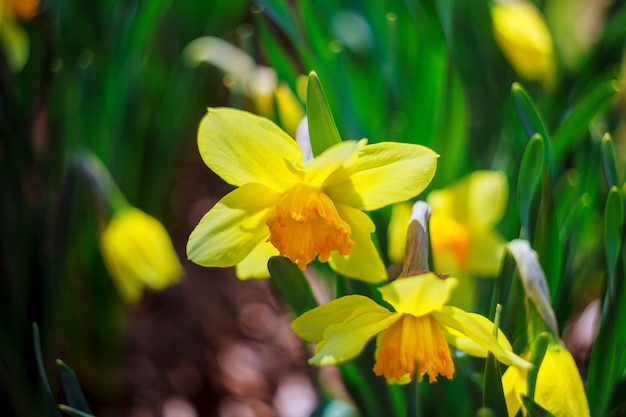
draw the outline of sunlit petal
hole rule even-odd
[[[459,282],[454,278],[442,279],[432,273],[425,274],[398,279],[387,285],[378,289],[382,295],[383,299],[393,306],[396,311],[407,313],[417,316],[421,316],[440,309],[448,302],[451,292]]]
[[[455,329],[444,327],[444,334],[448,343],[469,354],[476,357],[487,357],[489,351],[484,347],[465,335]],[[487,333],[493,333],[494,323],[485,317],[481,315],[473,313],[465,313],[472,318],[471,319]],[[499,330],[497,340],[499,345],[505,350],[512,351],[512,346],[502,331]]]
[[[360,209],[373,210],[395,203],[407,200],[416,196],[424,190],[432,179],[435,173],[438,155],[428,148],[417,145],[401,143],[384,142],[365,146],[360,154],[356,168],[349,181],[343,182],[327,187],[327,193],[336,202]]]
[[[349,295],[331,301],[306,312],[294,320],[291,325],[293,330],[304,340],[311,343],[319,343],[323,338],[325,329],[329,326],[342,323],[358,309],[364,309],[368,311],[375,311],[381,313],[389,313],[387,309],[379,305],[369,298],[359,295]]]
[[[325,188],[338,182],[343,182],[347,181],[354,170],[358,159],[359,151],[367,144],[366,140],[358,141],[344,141],[337,144],[324,151],[317,157],[305,164],[303,168],[306,174],[304,181],[313,186]]]
[[[315,355],[308,362],[312,364],[325,365],[336,364],[350,359],[356,356],[361,352],[368,341],[379,333],[386,329],[401,317],[402,313],[392,313],[385,309],[369,309],[359,308],[345,323],[329,326],[324,333],[324,340],[318,344]]]
[[[261,183],[277,191],[284,191],[300,180],[302,174],[298,172],[301,162],[301,152],[296,142],[270,120],[240,110],[225,108],[211,108],[201,121],[198,132],[198,147],[205,164],[229,184],[239,186],[249,183]]]
[[[266,241],[262,241],[236,266],[236,274],[239,279],[260,278],[265,278],[269,277],[269,272],[267,266],[268,261],[270,257],[279,255],[278,250],[270,243]]]
[[[207,266],[226,267],[235,265],[243,260],[254,248],[268,237],[269,233],[265,220],[273,207],[280,198],[280,194],[263,185],[251,183],[234,190],[219,201],[201,220],[191,234],[187,246],[187,254],[190,260],[200,265]]]
[[[442,325],[453,329],[464,335],[485,349],[493,353],[497,360],[508,365],[516,365],[525,368],[531,367],[533,365],[511,352],[502,348],[491,332],[486,331],[481,324],[474,319],[470,314],[458,308],[450,306],[446,306],[439,310],[432,313],[436,320]]]
[[[494,277],[498,274],[503,257],[505,246],[504,238],[496,231],[488,229],[470,230],[470,238],[468,262],[465,268],[475,274],[487,277]]]
[[[351,238],[355,243],[349,255],[342,255],[335,251],[331,255],[329,259],[329,263],[332,269],[346,276],[364,281],[373,283],[382,281],[387,278],[387,272],[378,252],[372,240],[371,234],[375,231],[375,226],[369,217],[364,213],[358,210],[345,206],[337,205],[337,209],[340,215],[350,226],[352,231]]]

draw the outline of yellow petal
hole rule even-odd
[[[374,210],[387,205],[407,200],[416,196],[426,188],[435,174],[438,155],[428,148],[418,145],[399,143],[385,142],[365,146],[361,151],[355,170],[349,181],[327,187],[327,194],[335,201],[342,204],[365,210]]]
[[[489,350],[455,329],[443,327],[447,342],[472,356],[479,357],[487,357]],[[494,323],[485,317],[475,313],[465,313],[478,325],[482,328],[485,333],[493,333]],[[498,344],[505,350],[512,351],[512,347],[509,341],[502,331],[499,329],[497,338]]]
[[[435,318],[441,325],[455,330],[476,343],[476,344],[493,353],[497,360],[507,365],[515,365],[524,368],[533,367],[530,363],[510,351],[503,349],[491,332],[485,330],[480,322],[478,322],[468,313],[458,308],[450,306],[446,306],[439,310],[432,313]]]
[[[304,111],[300,102],[294,93],[285,82],[279,82],[275,92],[277,109],[281,124],[289,135],[295,135],[298,127],[305,115]]]
[[[235,265],[242,261],[258,244],[267,239],[269,232],[265,220],[281,195],[260,184],[251,183],[234,190],[221,199],[202,219],[190,235],[187,245],[187,254],[190,260],[202,266],[226,267]]]
[[[526,379],[527,371],[523,369],[513,366],[509,366],[502,376],[502,382],[503,390],[507,407],[508,417],[515,417],[518,413],[522,405],[521,400],[521,395],[526,395],[527,390],[526,387]]]
[[[468,262],[465,269],[472,272],[474,274],[486,277],[494,277],[498,274],[503,257],[503,253],[505,249],[505,243],[504,239],[497,231],[481,229],[470,231],[470,238]]]
[[[359,295],[348,295],[331,301],[306,312],[294,320],[291,325],[292,328],[299,337],[308,342],[313,343],[319,343],[323,338],[324,332],[329,326],[342,323],[358,309],[363,308],[370,311],[389,312],[386,309],[367,297]]]
[[[305,182],[313,186],[326,188],[337,183],[347,181],[354,170],[358,160],[359,151],[366,145],[367,141],[365,139],[358,141],[344,141],[334,145],[304,165],[304,170],[306,173]]]
[[[240,262],[236,265],[236,274],[238,278],[243,280],[253,278],[266,278],[270,277],[267,264],[270,257],[279,255],[278,250],[270,243],[266,241],[262,241]]]
[[[183,269],[167,232],[159,221],[138,209],[130,207],[115,215],[100,237],[101,247],[106,266],[123,296],[129,301],[136,301],[139,297],[144,285],[157,290],[162,289],[176,281],[183,275]]]
[[[387,234],[388,240],[388,253],[389,259],[394,263],[402,265],[405,255],[407,233],[409,221],[412,211],[412,203],[404,202],[393,205]]]
[[[576,364],[570,352],[563,346],[555,342],[549,345],[538,372],[534,398],[536,402],[557,417],[586,417],[590,415],[589,407],[584,387]],[[560,376],[555,379],[555,375]]]
[[[448,302],[451,292],[459,282],[454,278],[442,279],[432,273],[425,274],[398,279],[387,285],[383,286],[378,289],[381,292],[383,299],[392,305],[396,311],[410,314],[418,317],[440,309]]]
[[[288,189],[300,180],[301,153],[295,141],[271,121],[244,111],[226,108],[211,108],[201,121],[198,133],[198,145],[200,153],[206,165],[228,183],[237,186],[254,182],[261,183],[277,191],[283,191]]]
[[[385,309],[378,308],[358,308],[344,323],[329,326],[324,333],[324,339],[317,346],[315,355],[309,361],[309,363],[319,365],[331,365],[343,362],[353,358],[361,352],[369,340],[390,326],[402,316],[402,313],[392,313]]]
[[[348,206],[337,205],[337,210],[342,219],[350,225],[351,229],[351,238],[355,243],[349,255],[342,255],[335,251],[330,255],[329,262],[332,269],[346,276],[367,282],[374,283],[379,282],[387,278],[387,272],[378,252],[372,240],[371,234],[375,231],[375,227],[371,219],[364,213]]]

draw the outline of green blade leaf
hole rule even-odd
[[[550,167],[550,149],[549,144],[550,140],[550,136],[547,130],[546,125],[538,110],[536,105],[521,84],[517,83],[513,83],[512,88],[512,95],[515,107],[528,137],[531,138],[536,134],[538,134],[545,139],[544,147],[545,145],[544,158],[546,167]]]
[[[601,143],[601,154],[605,177],[607,182],[608,187],[619,186],[619,178],[617,172],[615,157],[615,151],[613,142],[610,134],[606,133],[603,137]]]
[[[544,141],[541,135],[535,133],[527,146],[521,163],[518,181],[518,195],[519,207],[522,225],[527,236],[530,238],[534,232],[531,228],[531,221],[530,217],[532,201],[542,172],[542,164],[544,153]]]
[[[592,120],[596,115],[605,111],[611,106],[615,95],[619,90],[617,81],[611,80],[599,84],[586,96],[577,102],[576,106],[570,110],[566,118],[561,124],[555,134],[553,139],[554,155],[557,160],[561,159],[567,150],[573,148],[583,138],[588,131],[588,127]]]
[[[621,249],[622,239],[622,230],[624,223],[624,211],[622,199],[619,190],[616,186],[612,186],[609,192],[605,208],[604,239],[606,255],[607,268],[609,283],[609,288],[613,289],[611,284],[615,278],[617,263]]]
[[[278,290],[280,294],[286,301],[293,310],[295,314],[299,315],[317,306],[317,303],[309,285],[301,270],[286,257],[278,256],[274,256],[269,259],[268,266],[272,282]]]
[[[534,395],[536,384],[536,382],[540,367],[552,337],[547,333],[542,333],[533,341],[530,347],[529,357],[530,361],[534,366],[532,369],[528,370],[527,383],[527,392],[529,398],[534,399]]]
[[[288,35],[289,39],[294,40],[299,39],[296,22],[294,21],[293,16],[289,7],[289,3],[281,0],[256,0],[256,2],[267,15]]]
[[[37,365],[38,369],[43,392],[46,415],[48,417],[61,417],[52,394],[46,374],[41,347],[41,343],[39,331],[37,323],[33,323],[33,341]]]
[[[501,375],[498,362],[493,354],[489,351],[485,365],[483,385],[483,407],[492,411],[495,415],[502,416],[507,415],[507,407],[502,384]],[[500,323],[501,309],[501,305],[497,304],[495,313],[493,334],[497,339],[497,334]]]
[[[92,412],[84,396],[79,382],[73,370],[61,360],[57,358],[57,365],[61,373],[62,382],[66,398],[69,405],[73,408],[92,414]]]
[[[315,72],[310,72],[307,85],[307,112],[309,132],[313,155],[317,156],[330,147],[342,141],[338,131],[320,81]]]
[[[95,417],[93,414],[76,409],[72,407],[66,405],[60,404],[59,407],[63,412],[72,416],[79,417]]]

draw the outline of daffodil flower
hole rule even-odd
[[[492,333],[494,324],[485,317],[446,305],[452,291],[458,283],[454,278],[443,279],[432,273],[427,273],[398,279],[379,288],[383,299],[393,307],[393,312],[362,295],[350,295],[339,298],[305,313],[292,322],[292,329],[305,341],[317,344],[315,354],[308,362],[317,365],[332,365],[352,359],[360,353],[368,341],[377,336],[376,362],[373,368],[374,373],[393,381],[413,380],[422,381],[423,375],[428,374],[431,384],[440,375],[452,379],[455,370],[449,344],[473,356],[486,357],[489,351],[503,364],[519,366],[525,369],[532,365],[514,354],[506,337],[499,331],[497,340]]]
[[[218,202],[200,221],[189,237],[187,253],[192,262],[205,266],[226,267],[245,264],[247,272],[257,277],[268,276],[266,265],[269,255],[279,254],[287,257],[303,271],[313,259],[328,263],[336,271],[349,277],[376,283],[386,278],[386,271],[371,237],[375,225],[362,210],[372,210],[416,196],[426,187],[434,175],[438,156],[430,149],[417,145],[397,143],[382,143],[367,145],[367,140],[347,141],[336,144],[312,160],[303,163],[300,149],[295,141],[268,119],[235,109],[217,108],[209,111],[200,124],[198,136],[199,151],[206,165],[228,183],[238,187]],[[255,270],[254,265],[261,265],[263,270]],[[246,278],[241,270],[237,272],[240,277]]]
[[[562,345],[555,340],[551,340],[538,370],[534,394],[534,402],[557,417],[588,417],[590,412],[585,390],[576,364],[570,352]],[[524,369],[509,367],[501,378],[506,401],[508,413],[510,417],[516,416],[523,405],[521,399],[523,395],[527,395],[527,377],[529,373]]]
[[[505,56],[519,75],[529,80],[542,82],[546,87],[550,87],[553,83],[555,75],[555,58],[553,42],[550,32],[540,12],[534,4],[524,0],[498,1],[491,8],[495,40]]]
[[[100,236],[101,249],[105,263],[122,297],[128,302],[133,303],[139,299],[145,286],[156,290],[160,290],[178,281],[183,274],[183,269],[167,232],[161,223],[153,217],[136,208],[129,206],[115,214]]]
[[[472,303],[472,278],[476,276],[492,277],[497,275],[505,246],[504,238],[494,229],[505,212],[508,195],[507,179],[502,171],[476,171],[446,188],[430,192],[426,200],[433,210],[429,225],[434,265],[434,270],[447,273],[458,278],[461,284],[453,299],[455,305],[468,309]],[[393,207],[389,230],[389,256],[394,263],[402,263],[406,237],[406,224],[411,212],[410,203],[402,203]]]

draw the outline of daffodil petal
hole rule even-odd
[[[445,306],[438,311],[431,312],[435,318],[441,325],[455,330],[462,334],[487,350],[493,353],[497,360],[507,365],[515,365],[524,368],[529,368],[533,365],[516,355],[512,351],[504,350],[500,345],[492,333],[485,330],[480,323],[475,320],[470,314],[458,308],[450,306]]]
[[[388,227],[388,254],[389,258],[393,263],[402,264],[405,256],[407,232],[412,211],[412,204],[408,202],[402,202],[392,206],[391,216]]]
[[[508,412],[508,416],[512,417],[517,415],[522,405],[521,400],[521,395],[526,395],[527,390],[526,387],[526,378],[527,372],[523,369],[513,366],[511,366],[506,370],[502,376],[502,385]]]
[[[470,238],[468,262],[465,269],[475,274],[487,277],[494,277],[498,274],[503,257],[505,246],[504,238],[496,231],[488,229],[481,229],[477,230],[470,230]]]
[[[266,278],[270,276],[267,264],[270,257],[279,255],[279,251],[270,243],[264,240],[260,243],[240,262],[236,265],[236,274],[238,278],[243,280],[253,278],[253,279]]]
[[[341,182],[347,181],[354,170],[358,160],[359,151],[366,145],[367,141],[365,139],[358,141],[344,141],[337,144],[324,151],[318,156],[306,163],[303,168],[306,174],[305,178],[305,182],[313,186],[320,187],[326,187]]]
[[[435,174],[438,155],[428,148],[419,145],[390,142],[384,142],[365,146],[361,151],[354,173],[350,176],[350,180],[330,186],[326,188],[327,193],[335,202],[364,210],[374,210],[395,203],[407,200],[416,196],[426,188]]]
[[[432,273],[427,273],[419,275],[398,279],[387,285],[383,286],[378,289],[382,295],[383,299],[393,306],[396,311],[414,315],[419,317],[440,309],[448,302],[452,290],[458,285],[458,281],[454,278],[442,279]]]
[[[277,191],[284,191],[300,180],[301,152],[296,142],[270,120],[241,110],[225,108],[211,108],[201,121],[198,132],[198,145],[199,151],[206,165],[228,183],[238,186],[248,183],[261,183]]]
[[[339,273],[349,277],[372,283],[379,282],[387,278],[386,269],[372,240],[371,234],[375,231],[375,227],[372,221],[365,213],[350,207],[340,205],[336,205],[337,210],[341,218],[349,224],[351,228],[351,238],[355,243],[350,254],[343,256],[334,250],[329,259],[329,263],[332,269]]]
[[[379,333],[385,330],[402,316],[402,313],[393,313],[383,308],[382,310],[378,306],[375,308],[360,308],[355,311],[350,318],[343,323],[329,326],[324,333],[324,339],[317,346],[315,354],[309,361],[309,363],[319,365],[331,365],[343,362],[351,359],[358,355],[363,349],[368,341]]]
[[[468,221],[475,227],[493,228],[502,218],[506,209],[508,198],[508,183],[505,173],[501,171],[494,171],[485,170],[472,172],[468,177]]]
[[[475,357],[487,357],[489,351],[484,347],[460,332],[452,328],[443,327],[444,335],[449,344],[451,344],[457,348]],[[493,333],[494,323],[485,317],[475,313],[467,313],[477,325],[479,325],[487,333]],[[505,350],[512,351],[512,347],[509,341],[502,331],[498,331],[497,340],[499,345]]]
[[[234,266],[243,260],[255,247],[269,236],[269,230],[264,221],[281,195],[261,184],[250,183],[232,191],[219,201],[202,219],[190,235],[187,246],[187,254],[189,259],[198,264],[204,266],[223,267]]]
[[[304,313],[292,322],[291,327],[298,336],[304,340],[311,343],[318,343],[323,340],[324,332],[329,326],[342,323],[355,312],[358,308],[364,308],[370,311],[389,312],[386,309],[367,297],[359,295],[349,295],[338,298]]]

